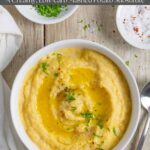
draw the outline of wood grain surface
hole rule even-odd
[[[133,47],[127,44],[122,38],[117,30],[115,22],[116,7],[108,6],[96,6],[80,6],[78,10],[68,19],[63,22],[52,25],[39,25],[31,22],[26,19],[22,16],[17,11],[14,6],[6,6],[6,8],[12,15],[16,21],[22,32],[24,36],[23,44],[13,60],[3,73],[3,75],[9,86],[11,87],[15,78],[16,74],[22,65],[27,59],[30,56],[39,49],[49,44],[60,40],[77,38],[86,39],[90,40],[95,41],[109,48],[120,56],[125,62],[128,61],[129,67],[135,76],[140,90],[146,82],[150,81],[150,51],[142,50]],[[144,110],[141,114],[140,126],[133,140],[125,150],[135,150],[137,141],[140,135],[140,132],[143,127],[143,122],[146,117]],[[144,150],[150,150],[150,130],[149,134],[144,145]]]

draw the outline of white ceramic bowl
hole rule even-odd
[[[141,41],[138,37],[137,35],[137,38],[135,34],[133,37],[134,32],[133,29],[129,32],[128,33],[126,29],[125,28],[125,24],[123,22],[125,16],[124,15],[124,14],[129,17],[129,16],[131,12],[134,13],[131,11],[135,11],[135,8],[138,6],[134,5],[122,5],[118,6],[116,14],[116,24],[119,31],[124,40],[130,44],[131,45],[137,48],[141,49],[150,50],[150,42],[146,42],[146,43]],[[137,14],[132,15],[134,16]],[[128,28],[127,25],[126,28]]]
[[[60,48],[73,47],[82,47],[92,49],[96,51],[101,53],[112,60],[120,69],[123,73],[128,83],[130,89],[132,100],[132,110],[131,119],[127,130],[120,142],[116,146],[113,150],[123,150],[128,144],[131,140],[137,128],[140,114],[140,108],[141,108],[139,96],[139,92],[136,81],[134,77],[128,68],[124,63],[117,55],[107,48],[94,42],[93,42],[86,40],[77,39],[73,39],[71,40],[67,40],[54,43],[47,46],[38,51],[27,60],[18,73],[15,80],[12,88],[11,97],[11,110],[12,120],[16,130],[20,138],[29,150],[36,150],[38,149],[36,145],[30,139],[25,131],[20,118],[18,107],[18,98],[19,92],[26,74],[30,69],[33,66],[38,62],[40,58]]]
[[[50,18],[39,15],[35,9],[34,9],[32,5],[16,5],[16,8],[20,13],[21,14],[26,18],[31,21],[39,24],[53,24],[64,21],[64,20],[68,18],[77,10],[78,6],[76,5],[68,5],[68,10],[65,11],[65,10],[60,13],[57,17],[52,17]]]

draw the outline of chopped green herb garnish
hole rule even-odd
[[[128,67],[130,63],[131,62],[127,61],[125,63]]]
[[[57,17],[62,11],[67,10],[67,6],[66,5],[54,4],[56,5],[52,4],[47,5],[41,4],[35,4],[37,5],[33,5],[33,6],[38,13],[42,16],[49,17]]]
[[[101,29],[98,25],[97,29],[98,27],[98,31],[101,31]]]
[[[96,150],[103,150],[105,149],[101,148],[101,145],[97,144],[97,146]]]
[[[65,93],[66,100],[69,102],[71,102],[75,100],[75,96],[74,92],[70,89],[67,89],[67,91]]]
[[[93,133],[93,135],[100,138],[102,136],[100,136],[95,133]]]
[[[49,73],[46,72],[49,66],[50,65],[46,62],[44,62],[40,64],[40,67],[44,73],[45,72],[47,74]]]
[[[62,54],[58,53],[57,52],[57,57],[60,59],[62,56]]]
[[[94,115],[90,112],[84,112],[86,113],[81,113],[81,116],[86,119],[89,120],[94,118]]]
[[[86,133],[88,130],[87,126],[85,129]]]
[[[107,127],[106,129],[110,132],[110,129]]]
[[[58,53],[56,55],[59,62],[60,62],[60,61],[62,58],[62,54]]]
[[[137,58],[138,57],[135,53],[134,57]]]
[[[117,132],[115,127],[114,126],[112,130],[114,134],[116,136],[117,136]]]
[[[116,6],[114,5],[112,5],[113,10],[115,10]]]
[[[54,52],[51,54],[55,56],[57,54]]]
[[[103,24],[100,24],[100,26],[96,20],[96,22],[97,30],[100,31],[101,31],[101,29],[103,26]]]
[[[69,94],[65,97],[67,97],[67,101],[70,102],[74,100],[75,100],[75,98],[73,94]]]
[[[89,126],[90,120],[91,119],[87,119],[85,123],[86,123],[86,126]]]
[[[55,74],[54,72],[54,77],[58,77],[59,75],[59,73],[57,71]]]
[[[58,61],[59,61],[59,63],[62,58],[62,54],[58,53],[54,53],[56,52],[52,53],[52,55],[56,56]]]
[[[100,148],[96,148],[96,150],[105,150],[101,148]]]
[[[77,23],[83,23],[83,19],[82,19]]]
[[[97,125],[101,128],[99,129],[103,129],[104,125],[103,126],[103,121],[102,120],[98,120]]]
[[[75,112],[77,108],[76,107],[72,107],[71,110],[73,112]]]
[[[91,25],[90,24],[87,25],[90,29]]]
[[[84,25],[83,29],[84,29],[85,32],[88,28],[88,25]]]

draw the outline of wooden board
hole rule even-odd
[[[10,87],[11,87],[17,72],[22,65],[28,57],[36,51],[44,46],[59,40],[78,38],[87,39],[100,43],[109,48],[120,56],[125,61],[129,61],[129,67],[135,76],[140,90],[146,82],[150,81],[150,51],[142,50],[133,47],[127,44],[122,38],[117,30],[115,22],[116,7],[108,6],[80,6],[78,10],[70,18],[63,22],[52,25],[40,25],[32,23],[20,15],[13,6],[7,6],[7,8],[15,19],[20,28],[24,35],[24,40],[22,46],[9,66],[4,70],[3,75]],[[135,150],[138,137],[139,139],[141,129],[143,125],[140,120],[140,128],[137,132],[135,137],[132,142],[125,150]],[[150,130],[146,141],[144,145],[144,150],[148,150],[150,146]],[[145,113],[141,112],[141,119],[144,120],[146,119]]]

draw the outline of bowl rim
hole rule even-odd
[[[124,5],[120,5],[117,7],[116,16],[116,25],[119,32],[122,37],[127,43],[136,48],[142,49],[145,50],[150,50],[150,44],[148,45],[147,45],[143,43],[143,45],[141,42],[141,44],[137,42],[135,42],[132,40],[130,40],[132,39],[127,36],[126,37],[126,33],[125,35],[123,31],[122,33],[123,29],[122,31],[122,26],[120,22],[119,16],[122,9],[122,8],[127,6],[129,5],[122,6]]]
[[[140,116],[141,108],[140,96],[137,84],[135,78],[129,69],[120,57],[112,51],[104,46],[92,41],[80,39],[71,39],[69,40],[65,40],[53,43],[39,50],[29,57],[25,63],[23,64],[21,68],[17,74],[13,84],[11,93],[10,102],[10,110],[13,124],[19,137],[26,147],[30,150],[37,150],[39,149],[35,143],[34,145],[34,143],[27,134],[22,124],[21,119],[19,114],[18,103],[18,98],[19,90],[22,85],[20,84],[23,80],[25,75],[33,65],[35,65],[39,60],[41,58],[44,56],[61,48],[74,47],[79,47],[88,48],[92,50],[96,51],[104,55],[114,62],[120,69],[122,72],[124,76],[127,81],[130,91],[132,99],[132,112],[129,124],[127,129],[125,133],[119,142],[113,149],[114,150],[123,150],[129,143],[133,137],[136,131],[139,121]]]
[[[47,21],[46,19],[46,21],[42,21],[39,19],[37,19],[33,20],[33,18],[24,14],[20,9],[20,7],[24,7],[24,5],[15,5],[15,6],[19,13],[27,19],[31,21],[32,22],[43,25],[43,24],[47,25],[54,24],[61,22],[67,19],[72,15],[73,15],[78,8],[80,6],[76,5],[72,5],[73,7],[70,11],[65,13],[61,18],[57,18],[56,16],[55,20],[51,20]]]

